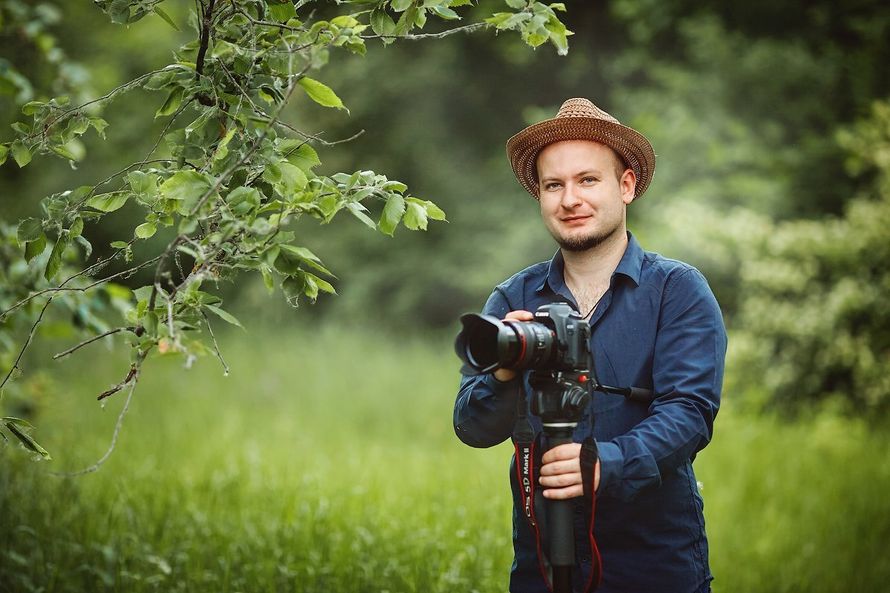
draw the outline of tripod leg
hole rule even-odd
[[[549,547],[549,552],[553,578],[553,593],[572,593],[572,568],[575,563],[575,542],[573,524],[574,500],[550,500],[547,507]],[[572,441],[570,437],[560,438],[550,438],[550,448]]]

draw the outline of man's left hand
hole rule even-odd
[[[549,499],[566,499],[583,496],[582,476],[580,466],[580,457],[581,443],[568,443],[549,449],[542,457],[542,463],[539,482],[544,488],[543,495]],[[598,488],[600,475],[600,465],[597,459],[594,474],[594,492]]]

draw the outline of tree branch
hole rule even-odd
[[[482,23],[475,23],[436,33],[394,35],[359,35],[363,39],[399,39],[412,40],[435,39],[440,39],[458,33],[471,33],[489,26],[488,23],[480,22]]]
[[[99,460],[90,466],[81,470],[72,473],[50,472],[54,475],[61,477],[76,477],[97,471],[107,460],[111,455],[116,445],[119,436],[123,421],[132,400],[141,370],[142,361],[144,361],[145,353],[139,355],[136,362],[131,369],[131,383],[130,390],[117,419],[111,441],[109,447]],[[132,372],[134,368],[136,372]]]
[[[212,20],[215,4],[215,0],[209,0],[209,4],[203,14],[203,19],[200,36],[200,43],[196,61],[196,78],[199,79],[203,73],[205,57],[209,42],[212,25]]]
[[[13,365],[5,377],[0,385],[0,391],[3,388],[17,368],[24,354],[31,342],[38,326],[42,319],[44,314],[54,297],[50,297],[45,304],[40,313],[37,319],[32,326],[25,343],[19,353]]]
[[[53,359],[58,359],[68,355],[87,345],[103,338],[123,331],[128,331],[133,332],[139,335],[139,330],[142,329],[132,326],[125,327],[120,327],[107,331],[83,341],[76,345],[62,352],[58,353],[53,356]]]

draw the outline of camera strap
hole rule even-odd
[[[541,433],[536,433],[528,418],[526,398],[520,396],[517,400],[516,420],[512,436],[515,449],[515,469],[518,482],[519,500],[521,511],[534,534],[539,570],[549,590],[553,590],[552,568],[544,546],[546,530],[539,517],[545,517],[545,513],[539,513],[543,508],[544,499],[538,483],[542,452]],[[595,466],[597,458],[596,444],[591,436],[583,442],[580,457],[583,480],[586,528],[591,553],[591,566],[583,589],[584,593],[591,593],[600,585],[602,578],[602,561],[594,535],[594,524],[596,497],[593,487]]]

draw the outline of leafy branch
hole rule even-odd
[[[9,153],[21,168],[28,165],[34,154],[53,153],[73,161],[81,157],[71,143],[92,128],[103,138],[108,123],[98,115],[104,106],[132,88],[163,96],[154,117],[167,119],[162,131],[145,157],[96,183],[57,193],[42,199],[43,216],[20,221],[16,233],[20,257],[34,273],[34,283],[18,288],[18,297],[3,308],[0,320],[33,316],[28,334],[0,389],[10,381],[54,298],[74,298],[97,288],[111,295],[95,307],[90,335],[54,357],[59,359],[103,338],[125,334],[131,356],[123,379],[98,395],[101,400],[130,387],[108,451],[89,471],[93,471],[110,456],[148,353],[183,356],[188,366],[199,354],[212,353],[229,372],[209,320],[211,315],[240,327],[240,322],[224,308],[213,287],[247,272],[258,273],[271,293],[278,287],[292,306],[315,301],[321,293],[335,294],[335,276],[315,253],[301,243],[291,225],[307,215],[325,225],[344,210],[374,231],[393,236],[399,225],[411,230],[426,230],[429,220],[445,221],[445,213],[432,202],[410,195],[405,184],[373,171],[340,172],[327,176],[315,172],[321,160],[314,146],[327,147],[356,138],[328,141],[282,120],[293,94],[301,92],[320,106],[347,111],[338,94],[313,74],[327,65],[333,51],[365,54],[367,41],[376,39],[387,45],[398,40],[435,39],[492,28],[519,30],[530,45],[540,45],[539,24],[562,53],[566,31],[554,14],[562,6],[506,0],[517,16],[512,23],[500,16],[434,33],[418,33],[431,17],[448,23],[462,18],[454,9],[470,4],[469,0],[340,0],[326,8],[348,11],[327,20],[303,9],[308,2],[284,0],[196,0],[193,15],[196,37],[178,49],[173,63],[134,78],[98,98],[70,108],[64,97],[24,104],[22,112],[33,120],[13,126],[18,138],[0,145],[0,165]],[[138,218],[131,235],[111,243],[111,253],[76,271],[68,271],[75,261],[89,262],[93,247],[83,233],[85,222],[97,223],[123,208]],[[162,0],[94,0],[114,23],[130,24],[154,13],[178,29],[177,22],[161,8]],[[99,275],[109,265],[123,266],[124,270]],[[131,278],[132,290],[116,283]],[[201,335],[206,326],[212,350]],[[151,281],[136,274],[150,269]],[[55,285],[63,270],[68,278]],[[117,189],[105,187],[117,180]]]

